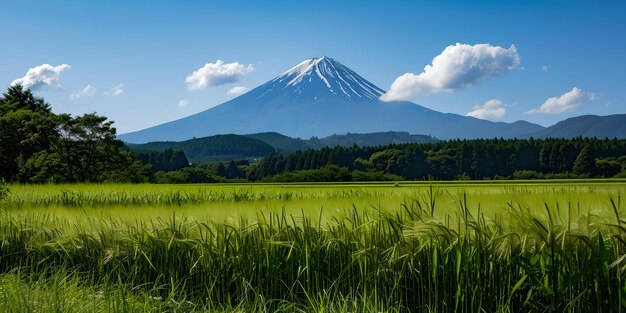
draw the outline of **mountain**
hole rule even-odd
[[[405,132],[385,132],[362,134],[356,134],[350,133],[343,135],[333,135],[321,138],[313,137],[307,140],[297,138],[293,138],[280,134],[272,132],[246,135],[245,136],[263,141],[271,145],[279,152],[285,151],[289,152],[308,149],[317,149],[325,147],[331,147],[340,146],[347,147],[355,144],[362,147],[367,146],[380,146],[392,144],[415,143],[429,143],[437,141],[436,139],[428,136],[420,135],[412,135]]]
[[[440,139],[497,137],[524,137],[542,130],[543,126],[521,121],[513,123],[493,122],[455,114],[438,112],[407,101],[384,102],[379,100],[384,91],[339,62],[327,57],[305,60],[272,80],[244,94],[222,104],[194,115],[153,127],[119,136],[121,140],[133,143],[170,140],[182,140],[219,134],[247,134],[265,132],[276,132],[292,137],[310,138],[314,136],[323,137],[335,134],[358,133],[369,133],[395,131],[433,136]]]
[[[358,134],[350,133],[343,135],[333,135],[319,139],[313,138],[308,141],[309,146],[313,148],[321,148],[326,146],[330,147],[339,146],[343,146],[345,147],[355,145],[362,146],[382,146],[392,144],[417,143],[430,143],[438,141],[432,137],[423,135],[413,135],[406,132],[377,132],[379,133]]]
[[[615,115],[601,116],[591,115],[587,115],[570,118],[559,122],[535,134],[534,137],[539,138],[546,138],[550,137],[557,138],[572,138],[581,136],[584,137],[611,138],[626,139],[626,114],[619,114]]]
[[[279,152],[284,151],[291,151],[304,150],[311,147],[308,140],[304,140],[299,138],[293,138],[274,132],[264,132],[266,133],[249,134],[244,136],[260,140],[271,145]]]
[[[275,149],[269,144],[260,140],[244,136],[236,135],[217,135],[212,136],[176,142],[177,141],[169,141],[151,142],[143,144],[127,144],[131,149],[138,152],[153,151],[163,151],[167,149],[182,150],[190,161],[196,163],[201,163],[211,161],[238,159],[249,157],[261,157],[271,153],[275,153]]]

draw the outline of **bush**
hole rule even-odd
[[[399,181],[406,180],[402,177],[394,174],[385,173],[381,171],[368,172],[355,170],[351,174],[353,181]]]
[[[618,174],[622,171],[622,165],[619,161],[615,160],[607,159],[596,159],[595,165],[596,169],[598,175],[605,177],[612,177]]]
[[[196,183],[213,183],[222,181],[217,176],[212,175],[210,171],[199,168],[187,167],[177,171],[172,171],[166,172],[160,171],[155,174],[155,182],[163,184],[173,184]]]
[[[532,179],[540,179],[544,176],[542,174],[532,170],[518,170],[513,173],[513,179],[521,180]]]
[[[292,172],[287,172],[264,179],[264,181],[273,182],[331,182],[352,181],[351,173],[345,167],[341,167],[334,165],[330,165],[320,169],[310,170],[303,170]]]

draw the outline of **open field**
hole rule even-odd
[[[216,311],[445,312],[454,311],[517,312],[536,311],[601,312],[618,311],[626,302],[626,286],[622,277],[626,268],[626,222],[622,200],[626,194],[626,181],[568,181],[330,184],[150,185],[14,185],[0,212],[0,311],[20,311],[22,307],[50,311]]]

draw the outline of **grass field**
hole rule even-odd
[[[0,205],[0,311],[123,312],[147,311],[306,312],[546,312],[616,312],[626,308],[626,286],[622,277],[626,268],[626,220],[621,199],[626,195],[626,181],[569,181],[323,184],[140,185],[64,185],[10,186],[10,194]]]

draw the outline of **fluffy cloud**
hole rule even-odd
[[[250,64],[246,66],[237,62],[231,63],[225,63],[218,59],[215,63],[207,63],[202,67],[186,77],[186,82],[188,90],[196,90],[205,88],[208,86],[216,86],[236,82],[240,79],[240,77],[252,71],[254,66]]]
[[[226,93],[229,95],[239,95],[245,93],[248,89],[247,87],[241,86],[237,86],[232,88]]]
[[[84,97],[88,97],[93,96],[96,92],[96,88],[90,85],[85,86],[82,91],[75,93],[74,93],[70,95],[70,99],[75,100]]]
[[[56,66],[52,66],[48,64],[43,64],[29,69],[24,77],[18,78],[11,82],[11,85],[15,85],[19,84],[26,88],[37,89],[44,86],[50,86],[54,84],[58,85],[58,82],[61,77],[61,73],[65,70],[70,68],[71,66],[67,64],[63,64]]]
[[[421,74],[407,73],[395,79],[387,93],[381,96],[381,100],[385,101],[408,100],[423,94],[442,92],[449,92],[466,88],[476,83],[509,71],[519,66],[520,62],[520,57],[514,45],[507,49],[487,44],[470,45],[457,43],[456,45],[446,47],[444,51],[432,60],[432,65],[427,65]]]
[[[105,91],[105,94],[113,96],[119,96],[123,94],[124,92],[124,85],[122,84],[116,85],[118,86],[113,87],[107,91]]]
[[[566,112],[571,110],[575,108],[584,102],[589,100],[593,100],[596,96],[592,93],[586,92],[576,87],[575,86],[572,90],[558,97],[552,97],[546,100],[539,108],[533,109],[525,113],[535,113],[558,114]]]
[[[491,99],[486,101],[484,105],[480,106],[474,106],[473,110],[465,115],[475,117],[480,119],[493,120],[501,118],[506,114],[506,108],[502,105],[502,101],[497,99]]]
[[[180,107],[183,108],[187,106],[189,102],[188,100],[184,99],[182,100],[181,100],[176,104]]]

